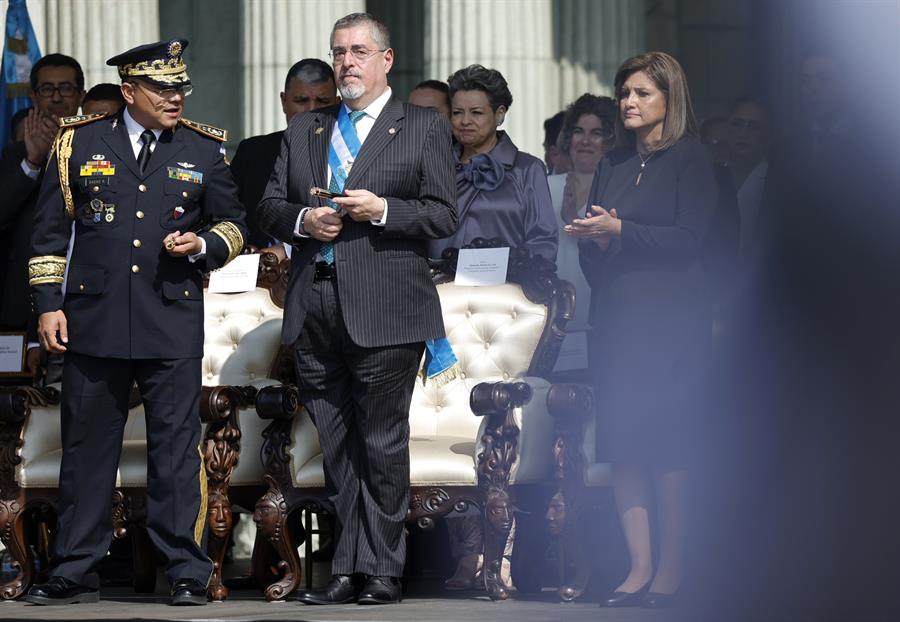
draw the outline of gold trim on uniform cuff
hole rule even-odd
[[[225,263],[226,264],[239,255],[244,245],[244,240],[239,228],[232,223],[227,221],[223,221],[213,226],[210,231],[223,239],[228,249],[229,253]]]
[[[67,261],[65,257],[55,256],[39,256],[30,258],[28,263],[29,281],[29,286],[45,284],[63,284]]]

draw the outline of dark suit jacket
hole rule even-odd
[[[182,126],[161,135],[144,174],[140,173],[121,113],[117,117],[100,119],[76,128],[68,165],[69,183],[74,204],[75,239],[64,300],[59,283],[30,281],[37,313],[64,309],[68,322],[70,351],[97,357],[177,359],[203,356],[203,329],[202,272],[220,267],[242,248],[246,234],[237,189],[220,148],[219,141]],[[32,239],[32,262],[65,257],[72,223],[60,187],[57,152],[49,163],[39,195]],[[172,258],[163,249],[163,238],[173,231],[196,231],[206,242],[206,257],[192,264],[187,257]],[[90,164],[107,160],[115,173],[105,175],[91,174]],[[99,217],[95,219],[91,203],[103,205]],[[192,181],[181,179],[193,175]]]
[[[22,171],[21,163],[26,154],[24,143],[20,142],[7,146],[0,161],[0,225],[0,284],[0,330],[24,331],[29,319],[30,309],[28,291],[27,262],[34,210],[41,179],[33,180]]]
[[[427,266],[427,240],[451,235],[457,227],[456,198],[450,127],[445,117],[432,110],[408,105],[392,97],[383,109],[356,158],[346,184],[346,189],[366,189],[388,201],[387,226],[379,227],[367,222],[355,222],[347,215],[334,246],[338,290],[344,321],[350,338],[359,346],[374,347],[419,342],[444,335],[440,303]],[[308,195],[311,186],[328,187],[328,155],[332,130],[339,112],[339,105],[295,116],[285,134],[281,153],[257,213],[262,229],[277,239],[293,241],[294,248],[282,335],[284,344],[295,342],[306,319],[302,293],[313,283],[315,257],[322,243],[314,239],[293,236],[298,214],[304,206],[324,206],[326,202]]]
[[[240,142],[231,164],[232,175],[239,188],[239,197],[245,209],[248,232],[248,243],[262,249],[271,244],[273,238],[261,229],[256,214],[257,206],[262,198],[280,152],[284,134],[283,130],[269,134],[251,137]]]

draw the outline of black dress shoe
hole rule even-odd
[[[608,608],[623,607],[635,607],[643,604],[642,598],[648,586],[645,586],[635,592],[630,592],[616,591],[609,595],[605,600],[601,601],[600,606]]]
[[[323,590],[317,591],[303,591],[298,594],[297,600],[308,605],[323,605],[346,604],[356,602],[359,594],[361,581],[355,575],[333,575],[331,580]]]
[[[42,605],[61,605],[79,603],[99,603],[99,590],[81,585],[59,576],[52,576],[47,583],[32,586],[25,598],[26,602]]]
[[[648,592],[644,597],[641,603],[643,607],[657,609],[673,607],[677,599],[677,592],[672,594],[667,594],[652,592]]]
[[[362,605],[381,604],[391,604],[400,602],[402,598],[401,582],[399,578],[388,576],[371,576],[359,596],[358,602]]]
[[[207,605],[207,586],[194,579],[178,579],[172,588],[171,593],[171,604],[176,606],[189,605]]]

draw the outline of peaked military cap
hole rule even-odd
[[[138,46],[106,60],[107,65],[117,67],[120,79],[139,78],[160,86],[166,87],[187,85],[191,83],[182,55],[189,43],[186,39],[175,39]]]

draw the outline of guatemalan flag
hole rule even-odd
[[[39,60],[41,56],[38,44],[28,13],[25,0],[10,0],[6,17],[6,25],[2,61],[2,75],[0,75],[0,149],[9,142],[11,118],[18,110],[32,106],[29,98],[30,86],[30,72],[33,64]]]

